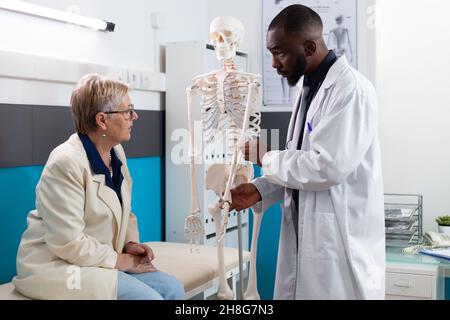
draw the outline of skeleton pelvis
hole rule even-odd
[[[207,190],[213,190],[218,197],[222,197],[223,193],[224,193],[231,169],[231,164],[213,164],[207,171],[205,182]],[[253,178],[253,165],[249,163],[245,165],[241,164],[238,165],[232,188],[234,188],[244,183],[250,182]]]

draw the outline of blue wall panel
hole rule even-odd
[[[164,160],[158,157],[150,158],[137,158],[128,160],[129,169],[133,180],[132,203],[132,210],[137,216],[141,242],[152,241],[160,241],[164,240],[163,233],[163,223],[164,219],[162,207],[163,200],[162,187],[162,164]]]
[[[16,273],[16,255],[21,236],[26,227],[26,217],[29,211],[35,208],[35,188],[39,180],[43,166],[33,166],[29,167],[21,167],[0,169],[0,245],[1,252],[0,265],[0,283],[9,282]],[[138,219],[141,241],[158,241],[163,240],[162,209],[161,204],[163,204],[161,187],[162,179],[161,173],[163,160],[158,157],[127,159],[133,180],[132,208]]]
[[[0,169],[0,184],[1,188],[0,197],[0,242],[1,254],[0,277],[0,284],[11,281],[12,277],[16,274],[16,255],[21,236],[26,227],[26,217],[29,211],[35,208],[35,188],[41,174],[43,166],[32,166],[30,167],[23,167]]]
[[[275,204],[264,214],[259,235],[258,245],[257,266],[257,278],[258,290],[262,300],[268,300],[273,299],[273,295],[277,260],[279,238],[281,222],[281,211],[280,204]],[[251,238],[253,223],[252,215],[250,215],[250,241],[251,243]],[[254,165],[255,171],[255,176],[260,176],[260,168]]]

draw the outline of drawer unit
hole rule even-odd
[[[386,299],[436,299],[436,287],[438,270],[435,266],[427,267],[414,267],[403,265],[397,265],[387,264],[386,271]]]
[[[433,299],[433,281],[435,281],[434,277],[426,275],[420,275],[400,273],[396,273],[386,272],[386,295],[404,296],[421,298],[428,299]]]

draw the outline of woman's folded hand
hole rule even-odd
[[[147,256],[150,262],[154,259],[154,254],[152,250],[148,245],[140,243],[132,242],[130,241],[124,246],[123,253],[127,253],[133,255],[143,256]]]
[[[125,253],[123,254],[118,254],[116,265],[116,269],[129,273],[141,273],[152,272],[156,271],[156,269],[151,262],[147,255],[134,255]]]

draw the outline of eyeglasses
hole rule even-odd
[[[103,113],[110,114],[116,114],[120,113],[127,114],[128,112],[128,118],[126,119],[131,119],[133,117],[133,113],[135,113],[136,112],[134,108],[134,104],[132,104],[128,105],[129,109],[125,110],[117,111],[111,111],[105,112]]]

